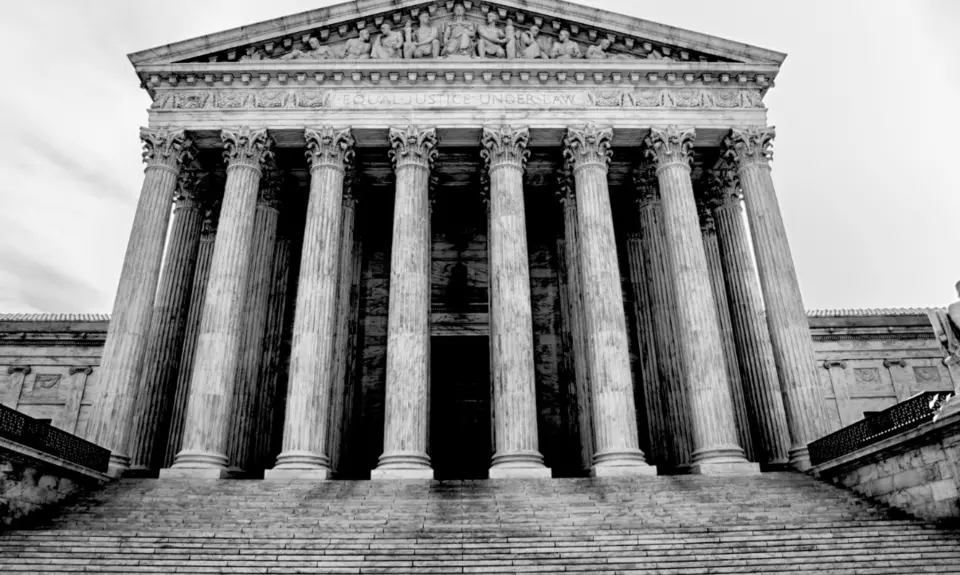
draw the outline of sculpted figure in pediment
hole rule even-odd
[[[622,54],[613,54],[608,51],[612,44],[612,42],[607,38],[602,38],[598,44],[588,47],[586,53],[586,58],[599,60],[602,59],[608,59],[617,60],[630,59],[629,56]]]
[[[570,33],[566,30],[562,30],[559,35],[559,39],[554,44],[550,56],[553,59],[558,59],[562,60],[569,59],[578,59],[582,58],[582,53],[579,44],[570,38]]]
[[[242,62],[247,61],[258,61],[263,60],[265,55],[262,51],[255,47],[251,46],[246,48],[246,53],[238,60]]]
[[[471,58],[475,55],[476,27],[466,19],[464,6],[457,4],[454,8],[453,19],[445,26],[443,44],[443,55],[449,57],[462,57]]]
[[[497,26],[497,14],[492,11],[487,13],[486,24],[477,28],[478,43],[478,55],[482,58],[499,58],[514,59],[516,55],[516,38],[512,23],[508,23],[507,29],[501,31]]]
[[[419,14],[419,27],[415,32],[412,28],[412,24],[408,21],[405,28],[406,41],[404,45],[404,55],[406,59],[425,58],[429,57],[436,58],[440,57],[440,33],[439,29],[431,24],[429,15],[426,11]]]
[[[398,59],[403,57],[403,51],[404,39],[403,34],[398,31],[394,32],[389,24],[385,22],[381,25],[381,35],[374,41],[371,51],[371,57],[375,59]]]
[[[351,39],[346,42],[343,59],[358,60],[370,59],[372,47],[370,40],[370,33],[365,29],[360,31],[359,36]]]
[[[319,39],[311,37],[308,41],[309,49],[305,50],[295,49],[289,53],[281,56],[281,60],[308,59],[336,59],[337,56],[329,47],[321,45]]]
[[[518,51],[519,57],[525,59],[548,59],[549,55],[540,44],[540,28],[534,25],[528,31],[521,33],[519,40]]]

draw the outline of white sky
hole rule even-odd
[[[766,98],[771,124],[777,127],[774,175],[807,308],[943,305],[954,298],[953,285],[960,276],[960,194],[953,162],[960,160],[954,139],[960,132],[960,34],[960,3],[952,0],[854,1],[687,0],[683,2],[640,0],[582,0],[585,4],[789,53],[776,85]],[[0,312],[110,312],[142,177],[138,127],[145,124],[149,101],[125,55],[131,52],[334,3],[314,0],[167,0],[160,2],[121,0],[35,0],[3,3],[0,46],[5,57],[0,114]]]

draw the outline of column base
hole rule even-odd
[[[198,479],[213,480],[226,479],[231,477],[231,472],[225,468],[203,467],[173,467],[159,470],[159,480],[178,479]]]
[[[434,480],[434,473],[432,468],[378,468],[371,471],[371,480]]]
[[[409,479],[418,480],[432,480],[434,476],[429,457],[425,452],[392,452],[382,454],[379,459],[378,467],[371,471],[371,480]]]
[[[277,458],[276,461],[275,469],[308,470],[315,470],[324,469],[329,472],[329,458],[324,454],[301,450],[290,450],[282,452]]]
[[[551,469],[544,466],[508,467],[509,466],[494,466],[489,469],[488,476],[490,480],[505,479],[548,479],[552,478],[552,473]]]
[[[760,465],[756,463],[744,461],[742,462],[712,462],[694,463],[690,469],[690,474],[698,475],[719,476],[745,476],[760,475]]]
[[[598,464],[593,466],[590,471],[590,476],[595,478],[614,477],[651,477],[658,476],[657,467],[644,464],[640,465],[602,465]]]
[[[791,466],[796,470],[802,472],[808,472],[812,467],[810,460],[808,448],[805,444],[804,446],[791,448],[789,452],[789,461]]]
[[[297,480],[324,481],[332,478],[332,473],[329,469],[323,468],[276,468],[265,470],[263,478],[266,481],[292,481]]]

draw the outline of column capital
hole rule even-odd
[[[405,166],[419,166],[431,171],[434,162],[438,155],[436,148],[438,144],[436,128],[410,125],[405,127],[390,127],[388,138],[391,148],[389,155],[395,170]]]
[[[732,161],[726,160],[722,160],[718,165],[707,171],[707,182],[709,194],[714,208],[724,206],[739,205],[741,197],[736,165]]]
[[[752,126],[743,128],[733,128],[728,136],[724,138],[725,157],[736,162],[737,168],[742,169],[754,165],[768,166],[773,157],[772,143],[775,136],[775,127],[760,127]]]
[[[613,154],[611,147],[614,130],[610,127],[603,127],[592,124],[588,124],[582,127],[568,127],[567,132],[563,140],[563,154],[568,168],[574,174],[582,168],[592,165],[600,166],[605,171],[608,167]]]
[[[180,171],[178,175],[176,187],[174,193],[174,201],[177,209],[194,208],[199,206],[201,196],[204,194],[207,183],[206,181],[210,174],[198,169],[188,168]]]
[[[179,172],[180,167],[194,158],[196,154],[196,149],[193,141],[188,138],[184,130],[177,130],[162,128],[153,129],[149,128],[140,128],[140,137],[143,147],[142,158],[148,167],[160,167]]]
[[[480,140],[482,148],[480,154],[486,165],[488,171],[501,166],[508,166],[523,170],[530,155],[528,147],[530,137],[529,128],[524,127],[516,128],[509,125],[502,125],[495,127],[483,127]]]
[[[692,147],[696,134],[693,128],[684,129],[673,124],[663,129],[651,128],[650,134],[643,140],[646,146],[645,155],[655,162],[657,170],[676,165],[689,169],[692,156]]]
[[[201,239],[212,239],[216,234],[218,225],[221,203],[220,199],[205,203],[204,216],[201,231]]]
[[[228,170],[235,167],[244,166],[259,170],[263,168],[264,163],[273,157],[273,149],[274,141],[269,135],[266,128],[252,129],[245,125],[234,130],[226,129],[221,130],[221,138],[224,144],[223,157],[228,166]]]
[[[304,133],[307,144],[307,150],[306,154],[311,171],[322,167],[332,168],[344,173],[352,167],[355,155],[354,149],[355,141],[350,128],[335,128],[331,126],[324,126],[313,129],[309,128],[305,129]]]

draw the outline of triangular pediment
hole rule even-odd
[[[354,60],[377,59],[459,60],[480,59],[481,52],[489,59],[659,60],[680,62],[764,64],[778,66],[786,56],[782,53],[560,0],[436,1],[359,0],[276,19],[131,54],[130,59],[136,67],[198,63],[222,63],[271,60]],[[429,19],[422,33],[420,19]],[[425,41],[413,48],[410,40]]]

